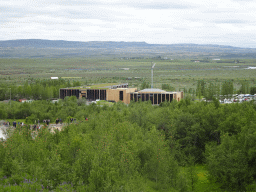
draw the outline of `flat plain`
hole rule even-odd
[[[177,90],[191,88],[195,88],[198,80],[204,80],[207,82],[221,82],[225,80],[231,80],[238,86],[240,80],[248,80],[251,86],[255,84],[255,75],[256,69],[252,69],[256,66],[256,59],[250,59],[236,60],[232,59],[218,60],[211,60],[209,59],[199,60],[179,59],[181,60],[161,59],[142,59],[120,58],[87,58],[38,58],[34,59],[24,58],[0,58],[0,79],[1,83],[8,83],[22,85],[26,80],[39,79],[50,79],[50,77],[57,77],[70,80],[81,81],[83,86],[101,83],[129,83],[130,86],[138,86],[144,82],[151,84],[151,69],[152,63],[156,63],[154,70],[154,88],[161,88],[161,84],[169,84]]]

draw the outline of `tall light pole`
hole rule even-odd
[[[151,72],[151,80],[152,80],[151,84],[151,88],[153,88],[153,71],[155,64],[156,63],[152,63]]]

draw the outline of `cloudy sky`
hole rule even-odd
[[[82,41],[144,41],[148,43],[165,44],[187,43],[228,45],[240,47],[249,47],[256,48],[256,0],[0,0],[0,40],[27,39],[40,39]]]

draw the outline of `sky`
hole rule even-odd
[[[228,45],[238,47],[256,48],[256,0],[0,0],[0,40],[29,39],[43,39],[56,40],[79,41],[115,41],[138,42],[144,42],[152,44],[172,44],[187,43]]]

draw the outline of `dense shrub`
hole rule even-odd
[[[168,103],[164,103],[159,106],[153,106],[148,102],[132,103],[128,106],[119,102],[112,106],[84,105],[73,96],[54,104],[48,101],[37,101],[25,104],[13,102],[11,106],[7,104],[2,104],[2,108],[6,110],[7,116],[13,118],[27,116],[26,123],[34,123],[35,119],[41,121],[45,118],[50,118],[52,123],[57,117],[67,121],[74,116],[78,121],[69,124],[63,130],[52,133],[45,126],[37,132],[32,132],[28,126],[18,127],[13,131],[9,131],[8,138],[0,143],[0,187],[5,186],[7,190],[16,189],[26,190],[28,186],[26,182],[30,182],[30,189],[47,188],[51,190],[72,189],[88,191],[148,191],[148,189],[163,191],[189,191],[194,190],[197,177],[195,170],[195,164],[206,164],[209,171],[209,178],[220,185],[222,190],[246,190],[246,187],[256,179],[255,167],[255,154],[254,145],[256,141],[255,134],[255,104],[249,103],[221,105],[216,101],[212,103],[185,101]],[[187,167],[187,174],[181,172],[181,167]]]

